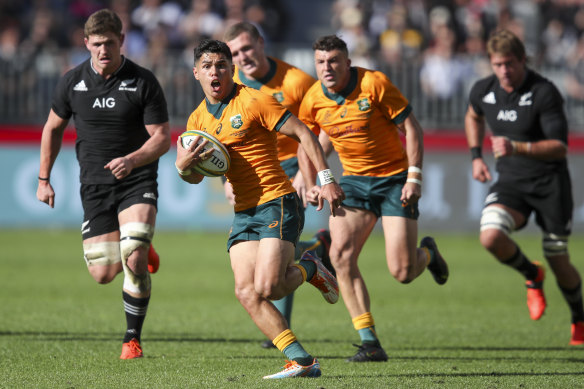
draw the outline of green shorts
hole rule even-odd
[[[303,204],[295,191],[260,205],[259,206],[235,213],[230,235],[227,244],[227,250],[229,251],[232,245],[238,241],[246,241],[259,240],[272,237],[291,242],[296,245],[304,227],[305,218]]]
[[[384,216],[399,216],[411,219],[417,220],[419,216],[418,204],[416,203],[403,206],[401,200],[402,190],[407,178],[407,171],[388,177],[350,176],[341,176],[340,185],[346,196],[346,198],[341,205],[354,208],[364,209],[373,212],[377,217]]]

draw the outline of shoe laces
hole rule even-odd
[[[294,367],[299,364],[295,361],[285,360],[285,365],[283,367],[284,370],[287,370]]]
[[[127,346],[132,352],[137,353],[141,352],[141,348],[138,342],[138,341],[134,340],[134,339],[127,343]]]

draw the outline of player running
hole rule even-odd
[[[139,358],[143,355],[140,340],[151,292],[150,274],[157,271],[159,263],[158,256],[150,244],[154,234],[158,198],[157,181],[158,159],[170,148],[170,133],[166,101],[161,87],[153,74],[121,55],[121,47],[124,41],[121,19],[113,12],[105,9],[96,12],[89,17],[85,25],[85,44],[91,55],[90,59],[68,72],[57,85],[48,119],[43,129],[41,144],[39,180],[36,198],[52,207],[56,198],[50,180],[51,170],[60,150],[64,131],[71,117],[74,119],[77,133],[76,152],[80,167],[81,197],[84,213],[82,232],[84,256],[90,273],[99,284],[109,283],[124,269],[123,298],[127,327],[123,342],[121,359]]]
[[[283,61],[266,55],[264,49],[264,40],[255,26],[248,22],[240,22],[229,27],[225,33],[224,38],[232,53],[233,61],[236,66],[234,82],[251,87],[272,96],[294,115],[298,116],[299,107],[305,93],[316,80],[305,72]],[[291,180],[305,207],[306,201],[305,195],[306,189],[304,180],[298,166],[297,152],[299,145],[297,141],[283,134],[277,133],[278,158],[286,174]],[[322,229],[310,240],[297,242],[295,258],[299,259],[304,251],[312,250],[322,259],[323,263],[331,273],[335,274],[328,255],[328,250],[330,246],[330,235],[328,230]],[[294,292],[287,296],[273,302],[276,307],[284,316],[290,327],[291,321]],[[224,179],[225,196],[234,204],[233,191],[231,184]],[[269,339],[262,343],[262,347],[267,348],[275,347]]]
[[[328,218],[332,241],[329,255],[336,272],[343,299],[362,342],[355,355],[347,360],[351,362],[386,361],[387,355],[380,343],[371,311],[368,291],[358,266],[358,257],[377,220],[381,218],[386,246],[386,262],[391,273],[400,283],[410,283],[428,268],[438,284],[444,284],[448,277],[448,269],[432,237],[422,239],[420,248],[416,248],[417,238],[418,199],[421,195],[423,151],[423,134],[408,102],[383,73],[351,66],[346,43],[337,36],[324,36],[313,44],[316,71],[319,81],[310,88],[301,104],[299,118],[320,136],[322,144],[330,142],[338,154],[344,170],[340,184],[347,197],[334,217]],[[400,132],[405,135],[407,145],[405,151],[399,137]],[[320,184],[328,182],[328,177],[319,172]],[[310,187],[314,182],[313,174],[307,183]]]
[[[543,254],[555,275],[557,283],[571,311],[571,345],[584,344],[584,313],[581,290],[581,278],[575,267],[571,264],[568,249],[568,239],[571,232],[573,207],[571,184],[567,161],[568,126],[563,107],[563,98],[555,86],[549,81],[526,66],[527,60],[523,43],[511,32],[505,30],[494,33],[487,43],[487,50],[494,74],[476,82],[470,93],[470,102],[465,119],[465,130],[472,157],[472,177],[481,182],[491,181],[491,172],[482,158],[481,150],[485,134],[485,120],[493,133],[492,144],[499,179],[492,185],[486,198],[480,224],[480,242],[489,252],[502,263],[516,270],[525,277],[527,289],[527,304],[532,320],[539,320],[546,310],[546,301],[543,290],[545,275],[543,264],[529,260],[510,236],[511,232],[524,228],[532,212],[543,233]]]
[[[194,76],[200,83],[206,97],[187,120],[187,129],[205,129],[228,148],[232,163],[226,177],[233,186],[235,198],[235,214],[227,245],[235,282],[235,295],[256,325],[290,361],[281,372],[263,377],[269,379],[307,376],[316,377],[321,375],[320,363],[302,347],[283,316],[271,302],[289,294],[307,280],[320,291],[327,302],[334,303],[338,300],[338,288],[336,280],[319,259],[305,252],[298,264],[294,263],[294,249],[304,225],[304,206],[277,159],[276,135],[278,131],[298,140],[318,170],[330,173],[323,151],[317,139],[306,126],[271,96],[245,86],[234,83],[231,51],[225,43],[214,40],[205,40],[195,50]],[[204,177],[190,169],[202,160],[199,154],[204,144],[184,149],[178,140],[176,166],[180,176],[184,181],[194,184],[200,183]],[[328,200],[333,216],[345,195],[334,180],[320,190],[318,210],[322,209],[324,199]]]

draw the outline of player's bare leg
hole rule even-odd
[[[275,346],[291,360],[302,366],[311,366],[314,362],[314,358],[304,350],[290,329],[283,315],[276,308],[270,300],[272,298],[281,298],[283,293],[289,293],[294,290],[304,281],[301,271],[292,265],[294,261],[294,248],[292,243],[282,241],[278,239],[262,239],[262,241],[247,241],[234,244],[230,250],[230,255],[235,284],[235,295],[256,325],[267,338],[272,340]]]
[[[358,267],[358,257],[377,220],[376,216],[368,211],[352,208],[342,207],[337,210],[337,216],[329,218],[329,222],[331,237],[331,246],[329,254],[332,263],[335,269],[340,291],[355,328],[361,340],[361,345],[357,345],[358,349],[357,353],[347,360],[351,362],[382,361],[387,360],[387,356],[381,346],[376,334],[374,321],[370,311],[370,299],[366,285]]]
[[[417,221],[412,219],[392,216],[382,216],[382,223],[386,246],[386,254],[387,264],[390,272],[396,280],[402,283],[408,283],[414,280],[424,271],[427,266],[429,259],[425,251],[417,247]]]

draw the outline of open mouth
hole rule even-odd
[[[221,83],[217,80],[213,80],[211,83],[211,88],[215,91],[219,90],[221,86]]]

